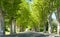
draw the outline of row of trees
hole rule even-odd
[[[56,13],[57,14],[57,17],[58,18],[57,21],[59,23],[59,20],[60,18],[59,17],[60,17],[60,10],[59,7],[60,7],[60,4],[59,4],[60,3],[59,0],[34,0],[37,1],[35,2],[35,7],[34,7],[35,9],[33,9],[36,12],[37,11],[39,13],[39,16],[40,18],[39,18],[40,22],[39,23],[40,23],[40,26],[42,24],[44,25],[44,33],[46,31],[46,25],[44,25],[46,22],[48,18],[49,27],[48,30],[50,34],[52,32],[52,28],[51,28],[52,27],[52,23],[51,22],[52,21],[52,18],[51,18],[52,14],[54,11],[58,11]],[[59,30],[60,29],[59,27],[59,24],[58,24],[58,26],[57,26],[57,32],[58,34],[60,33],[60,30]],[[36,3],[36,2],[38,2]],[[42,23],[41,22],[42,22]]]
[[[27,27],[32,30],[35,31],[36,31],[40,32],[42,29],[43,27],[44,31],[45,33],[46,31],[47,26],[49,26],[48,30],[50,34],[51,33],[51,29],[52,23],[51,24],[52,18],[51,17],[53,12],[57,10],[56,14],[58,23],[59,23],[60,23],[59,18],[60,20],[60,14],[59,16],[60,12],[60,3],[59,5],[60,1],[60,0],[28,0],[30,1],[26,0],[0,0],[0,24],[1,28],[0,26],[0,32],[3,31],[2,34],[5,33],[5,29],[3,28],[6,28],[7,25],[9,29],[10,27],[10,33],[16,33],[16,25],[20,30],[21,31],[25,31],[25,30]],[[59,35],[60,29],[59,31],[60,28],[59,27],[60,25],[58,24],[58,31],[57,31]],[[48,25],[47,23],[48,21]]]

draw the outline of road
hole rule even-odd
[[[8,35],[0,36],[3,37],[60,37],[60,36],[53,34],[44,33],[40,32],[21,32],[21,33]]]

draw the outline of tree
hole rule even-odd
[[[60,20],[59,22],[60,16],[60,10],[59,12],[60,8],[60,3],[59,5],[60,1],[60,0],[56,0],[58,1],[55,0],[55,4],[56,10],[57,12],[56,13],[57,25],[57,34],[60,34],[60,27],[59,29],[60,25]]]
[[[18,15],[19,13],[20,15],[21,16],[17,17],[17,25],[20,26],[20,31],[25,31],[25,30],[28,25],[30,17],[29,18],[30,14],[29,7],[27,2],[24,0],[22,0],[22,3],[20,5],[20,11],[18,11]]]
[[[2,0],[0,2],[0,32],[2,35],[5,34],[4,23],[4,15],[2,7]]]
[[[16,24],[15,26],[16,20],[17,12],[19,9],[20,8],[19,5],[21,2],[21,0],[3,0],[3,5],[2,3],[3,7],[4,11],[5,11],[6,15],[10,20],[11,29],[11,33],[15,33],[17,31],[15,30],[16,26],[15,28]],[[14,28],[13,30],[12,25],[13,23]]]
[[[56,0],[34,0],[34,4],[36,5],[33,6],[34,12],[38,13],[36,12],[40,13],[38,14],[39,16],[38,15],[39,21],[39,22],[42,26],[43,23],[44,27],[44,32],[46,32],[46,28],[44,24],[45,24],[48,18],[51,17],[50,15],[52,15],[52,12],[55,11],[57,6],[56,5]],[[52,25],[49,26],[50,28],[52,28],[50,26]],[[51,29],[48,31],[50,32]],[[50,24],[51,24],[51,22],[49,23]],[[49,16],[50,17],[48,17],[48,16]],[[50,20],[49,19],[49,21],[50,21]]]

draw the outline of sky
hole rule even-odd
[[[52,15],[53,20],[54,19],[56,19],[56,17],[54,13]]]

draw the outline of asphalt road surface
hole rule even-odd
[[[4,35],[0,36],[1,37],[60,37],[60,36],[58,36],[54,34],[55,35],[51,34],[51,35],[47,33],[43,33],[37,32],[21,32],[21,33],[8,35]]]

